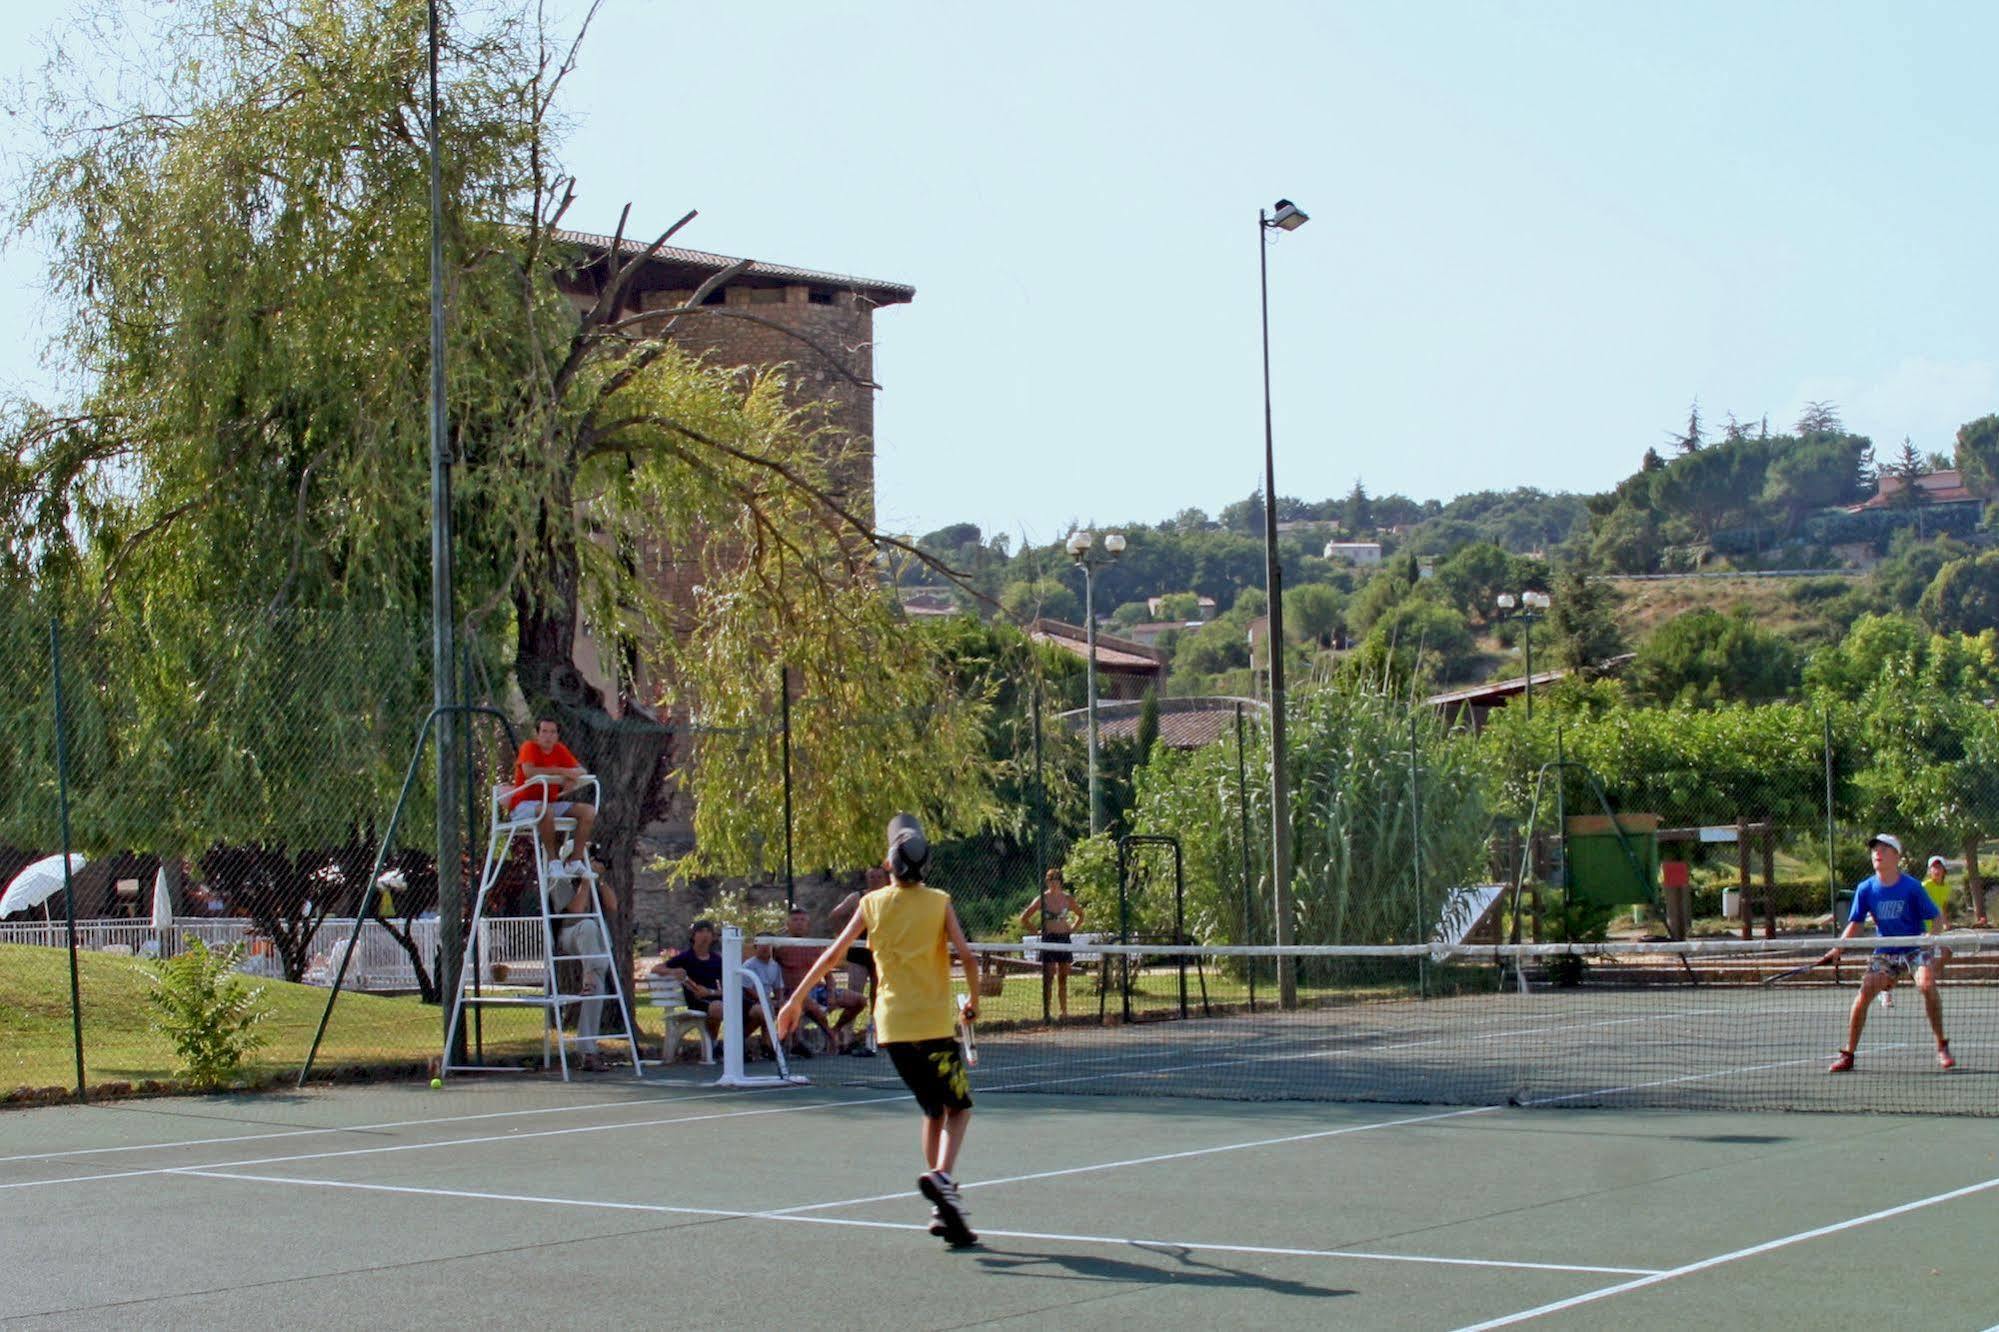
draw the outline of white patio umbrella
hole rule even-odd
[[[61,891],[64,885],[63,855],[57,854],[34,862],[19,873],[0,895],[0,917],[40,905]],[[85,859],[79,852],[69,855],[69,869],[72,876],[84,866]]]
[[[162,932],[173,929],[173,914],[170,894],[163,864],[157,872],[152,896],[152,930]]]

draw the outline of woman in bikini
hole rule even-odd
[[[1066,889],[1061,870],[1050,868],[1045,875],[1044,889],[1021,913],[1019,919],[1023,928],[1038,924],[1042,943],[1067,945],[1071,942],[1074,930],[1083,926],[1085,913],[1080,901]],[[1049,950],[1040,953],[1038,959],[1043,966],[1044,1004],[1051,976],[1057,989],[1060,1017],[1069,1017],[1068,985],[1073,959],[1071,952]]]

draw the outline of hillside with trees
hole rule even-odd
[[[1277,506],[1288,646],[1300,669],[1358,668],[1421,687],[1460,685],[1524,673],[1529,624],[1498,609],[1501,593],[1549,592],[1551,610],[1531,623],[1536,668],[1590,668],[1635,652],[1624,686],[1636,701],[1704,705],[1793,696],[1811,657],[1862,616],[1904,616],[1938,633],[1977,633],[1999,625],[1999,551],[1989,552],[1984,506],[1999,488],[1999,414],[1978,418],[1959,429],[1954,456],[1923,455],[1906,439],[1883,458],[1870,438],[1847,431],[1834,404],[1812,403],[1785,433],[1733,418],[1711,430],[1695,405],[1663,446],[1643,449],[1635,472],[1601,495],[1552,494],[1532,488],[1468,493],[1447,501],[1369,492],[1358,478],[1346,494],[1315,501],[1280,495]],[[1163,521],[1106,526],[1125,535],[1127,550],[1095,571],[1095,609],[1108,632],[1140,637],[1170,654],[1173,693],[1255,693],[1250,641],[1265,612],[1262,496],[1254,493],[1209,512],[1192,506]],[[910,559],[895,574],[903,588],[929,587],[983,618],[1082,620],[1082,583],[1060,541],[1035,545],[959,522],[913,540],[934,565]]]

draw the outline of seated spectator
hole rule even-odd
[[[748,1057],[748,1039],[764,1030],[764,1011],[756,1001],[754,987],[749,978],[753,975],[762,983],[773,1013],[783,1000],[785,989],[782,969],[774,957],[772,946],[766,943],[756,945],[752,956],[743,961],[741,983],[746,993],[744,997],[746,1057]]]
[[[827,1050],[842,1053],[852,1033],[851,1026],[867,1003],[864,997],[854,990],[838,987],[829,979],[809,992],[802,1002],[802,1012],[825,1034]],[[818,950],[812,946],[788,945],[776,949],[776,958],[782,970],[787,995],[817,958]],[[803,907],[794,907],[787,917],[787,935],[798,938],[810,937],[809,914]],[[793,1043],[794,1052],[805,1057],[811,1057],[801,1038]],[[826,1022],[829,1008],[839,1012],[830,1025]]]
[[[574,888],[565,901],[558,897],[550,900],[562,914],[585,917],[565,920],[556,935],[558,954],[578,958],[582,973],[580,992],[585,998],[578,1004],[576,1045],[584,1071],[601,1071],[604,1065],[596,1049],[603,1004],[610,982],[610,947],[596,919],[589,916],[591,881],[581,877],[570,880]],[[605,913],[615,913],[618,901],[609,885],[598,882],[599,905]]]
[[[533,820],[551,876],[582,876],[587,870],[589,848],[596,810],[591,803],[567,799],[568,794],[580,785],[587,772],[575,755],[561,742],[558,722],[546,716],[537,719],[536,738],[522,743],[513,771],[514,789],[507,799],[514,819]],[[575,819],[571,859],[562,860],[555,822],[560,817]]]
[[[689,948],[662,959],[648,974],[672,977],[682,982],[687,1010],[705,1015],[707,1030],[711,1040],[720,1038],[724,1009],[721,999],[722,961],[720,953],[714,948],[716,933],[713,922],[705,918],[695,921],[691,928]]]

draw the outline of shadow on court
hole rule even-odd
[[[1044,1279],[1113,1283],[1148,1288],[1166,1281],[1179,1290],[1226,1293],[1252,1290],[1289,1297],[1324,1298],[1355,1295],[1352,1289],[1327,1287],[1250,1272],[1195,1257],[1192,1251],[1176,1246],[1144,1244],[1133,1246],[1174,1261],[1167,1265],[1145,1264],[1109,1257],[1075,1253],[1037,1252],[1004,1248],[986,1242],[976,1260],[985,1272],[996,1275],[1029,1275]]]

